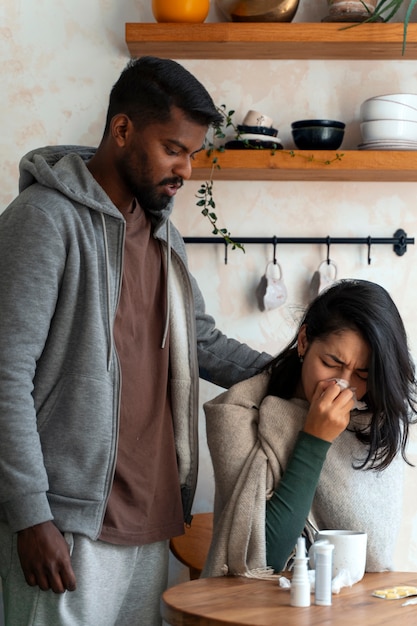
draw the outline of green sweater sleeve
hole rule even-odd
[[[267,503],[266,512],[266,540],[267,562],[275,571],[281,571],[302,532],[311,507],[315,492],[326,455],[331,443],[318,438],[301,431],[298,436],[294,450],[283,476],[272,497]]]

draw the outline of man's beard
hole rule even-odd
[[[121,163],[120,173],[126,184],[137,201],[143,210],[150,212],[160,212],[167,208],[173,197],[158,191],[168,184],[179,185],[183,186],[183,180],[178,177],[167,178],[156,184],[149,183],[149,169],[146,158],[142,161],[142,180],[139,184],[138,180],[137,169],[132,168],[128,159],[123,159]]]
[[[158,193],[158,186],[134,185],[132,189],[139,204],[143,210],[151,212],[158,212],[163,211],[167,207],[171,200],[170,196],[164,194]]]

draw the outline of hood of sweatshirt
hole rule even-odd
[[[96,148],[86,146],[65,145],[61,146],[49,146],[36,149],[29,152],[21,159],[19,167],[20,172],[19,183],[19,193],[36,182],[46,187],[57,190],[74,202],[81,203],[93,210],[119,217],[120,213],[104,190],[96,181],[86,166],[86,164],[96,152]],[[169,219],[173,206],[173,198],[167,205],[163,210],[149,210],[145,207],[142,207],[150,217],[156,231]]]

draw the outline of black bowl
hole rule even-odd
[[[307,120],[294,121],[291,125],[292,129],[301,128],[312,127],[310,126],[317,127],[333,127],[343,129],[345,128],[345,123],[338,121],[333,120],[317,119],[311,119]]]
[[[298,149],[303,150],[335,150],[339,148],[342,143],[344,136],[344,129],[330,126],[310,126],[312,127],[296,128],[291,129],[294,142]]]
[[[272,136],[276,137],[278,134],[278,129],[270,127],[259,126],[243,125],[237,125],[238,130],[242,133],[248,133],[264,135]]]

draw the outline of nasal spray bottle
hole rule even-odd
[[[335,546],[326,541],[318,541],[314,543],[315,579],[315,604],[327,606],[332,604],[332,553]]]
[[[306,557],[305,537],[299,537],[297,541],[296,552],[294,560],[294,568],[291,583],[291,601],[290,599],[291,606],[300,607],[306,607],[310,606],[310,584],[307,567],[308,557]]]

